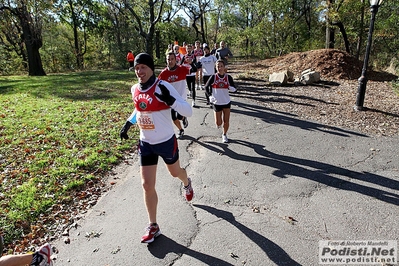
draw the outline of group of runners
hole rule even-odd
[[[201,45],[200,41],[195,41],[195,43],[191,44],[184,42],[180,47],[176,41],[174,45],[170,45],[166,54],[173,52],[176,56],[176,64],[185,66],[190,69],[192,61],[196,67],[196,71],[192,70],[186,77],[186,81],[188,90],[192,99],[192,107],[196,106],[195,98],[196,100],[196,94],[195,90],[205,90],[205,85],[210,76],[215,75],[215,64],[218,59],[222,59],[226,67],[229,57],[234,56],[231,52],[225,45],[224,41],[220,41],[220,49],[216,43],[215,43],[212,51],[209,46],[205,43]],[[210,104],[208,94],[206,94],[207,104]]]
[[[138,149],[140,160],[141,181],[149,223],[145,229],[145,233],[141,238],[141,243],[150,243],[161,234],[160,228],[157,222],[157,212],[158,196],[155,188],[158,157],[162,158],[170,174],[182,182],[186,200],[191,201],[194,195],[191,180],[188,176],[186,170],[180,166],[178,145],[177,138],[181,138],[184,134],[181,121],[185,129],[188,125],[187,117],[192,116],[193,110],[187,101],[187,89],[189,90],[192,100],[192,107],[196,106],[196,90],[205,89],[206,104],[211,105],[214,111],[215,123],[218,128],[222,128],[222,142],[228,143],[227,133],[229,126],[230,111],[231,105],[229,93],[237,91],[232,77],[227,74],[227,64],[229,57],[233,56],[229,49],[225,47],[225,42],[221,40],[219,49],[210,50],[207,44],[202,45],[197,40],[194,46],[190,44],[185,44],[181,47],[176,43],[166,55],[167,67],[156,77],[154,71],[155,67],[152,57],[146,53],[140,53],[135,57],[131,51],[128,52],[127,59],[130,63],[129,70],[134,70],[139,82],[131,87],[131,91],[135,109],[124,125],[120,132],[120,138],[128,139],[128,130],[133,124],[137,124],[140,130]],[[53,252],[50,244],[45,244],[32,254],[8,255],[0,258],[0,266],[18,266],[28,264],[34,266],[53,266],[51,256]],[[179,129],[176,137],[173,124]],[[3,243],[0,234],[0,244]]]
[[[233,55],[225,46],[225,42],[221,40],[219,49],[212,55],[209,46],[196,41],[194,46],[189,44],[181,47],[177,44],[173,45],[172,50],[168,51],[166,55],[167,65],[156,78],[154,71],[154,62],[151,56],[146,53],[139,53],[134,60],[134,69],[139,83],[132,86],[131,91],[135,109],[122,128],[120,132],[121,139],[128,139],[128,130],[133,124],[137,124],[140,130],[138,149],[140,160],[141,181],[149,223],[141,239],[141,243],[150,243],[161,234],[160,228],[157,222],[157,215],[158,196],[155,188],[158,157],[162,158],[170,174],[180,180],[183,186],[186,200],[191,201],[194,195],[191,180],[188,176],[186,170],[180,166],[178,144],[177,139],[183,137],[185,129],[188,125],[188,119],[193,113],[192,107],[196,107],[196,90],[204,89],[207,102],[213,108],[216,127],[222,129],[222,143],[228,143],[227,132],[229,128],[230,112],[231,105],[229,92],[236,92],[236,87],[232,77],[227,74],[227,60]],[[191,95],[192,101],[191,107],[187,100],[187,89]],[[176,136],[174,126],[179,130]]]
[[[196,90],[204,89],[207,103],[213,107],[216,127],[223,127],[222,142],[228,143],[227,133],[229,126],[230,110],[231,106],[229,92],[235,92],[236,88],[232,77],[228,75],[226,67],[229,57],[233,56],[229,49],[225,47],[225,42],[221,40],[219,50],[215,45],[213,50],[196,40],[195,45],[185,44],[181,47],[175,44],[166,56],[167,67],[156,77],[154,71],[155,67],[152,57],[146,53],[141,53],[136,56],[129,50],[127,56],[130,66],[129,70],[134,70],[139,82],[131,87],[131,91],[135,109],[124,125],[120,132],[120,138],[128,139],[128,130],[133,124],[137,124],[140,130],[138,149],[140,160],[141,181],[149,223],[145,229],[145,233],[141,238],[141,243],[151,243],[161,233],[157,220],[157,212],[158,196],[155,188],[158,157],[162,158],[170,174],[180,180],[183,185],[186,200],[191,201],[194,195],[191,180],[188,176],[186,170],[180,166],[178,145],[177,138],[181,138],[184,134],[184,130],[181,125],[181,120],[185,129],[188,125],[187,117],[192,116],[193,110],[187,101],[187,88],[192,96],[192,106],[195,107]],[[22,265],[43,266],[50,266],[54,264],[51,258],[53,251],[51,245],[47,243],[42,246],[34,253],[30,254],[8,255],[0,258],[0,266],[18,266]],[[173,124],[178,128],[178,134],[175,136]],[[4,243],[0,234],[0,244]]]

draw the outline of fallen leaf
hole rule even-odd
[[[119,245],[117,248],[118,249],[113,250],[111,253],[111,254],[115,254],[119,252],[121,249]]]
[[[295,225],[296,222],[299,222],[297,220],[290,216],[286,217],[285,216],[285,220],[289,223],[293,225]]]
[[[239,256],[235,254],[232,252],[231,251],[230,255],[232,258],[237,259],[239,258]]]

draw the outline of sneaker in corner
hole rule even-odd
[[[141,243],[150,243],[154,241],[154,239],[160,235],[161,235],[161,232],[159,226],[156,224],[151,224],[146,228],[145,229],[146,233],[143,235],[141,239]]]
[[[182,129],[180,130],[179,131],[179,132],[177,136],[178,139],[181,139],[182,138],[184,134],[184,130]]]
[[[47,243],[41,246],[38,251],[35,252],[32,257],[32,261],[30,265],[33,266],[52,266],[53,264],[51,257],[53,251],[51,245]]]
[[[183,117],[182,121],[183,123],[183,127],[186,128],[188,127],[188,121],[186,117]]]
[[[195,101],[194,99],[192,102],[192,107],[195,107],[196,106]]]
[[[194,192],[192,187],[191,178],[188,178],[189,183],[188,184],[187,186],[184,186],[185,192],[185,196],[187,201],[191,201],[194,195]]]
[[[222,142],[224,143],[228,143],[228,139],[226,135],[224,133],[222,136]]]

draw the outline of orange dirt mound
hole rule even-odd
[[[333,49],[320,49],[304,52],[296,52],[274,58],[262,60],[248,65],[246,67],[259,69],[264,74],[269,74],[286,70],[293,72],[295,77],[299,77],[304,70],[311,69],[320,73],[322,80],[337,80],[342,79],[349,80],[358,79],[361,75],[363,64],[364,63],[344,51]],[[393,80],[397,78],[396,76],[389,73],[373,71],[369,65],[367,74],[370,80],[382,81]]]

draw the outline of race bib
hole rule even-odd
[[[150,112],[139,112],[137,115],[137,123],[141,130],[154,130],[155,128],[154,122],[153,120],[152,113]]]

